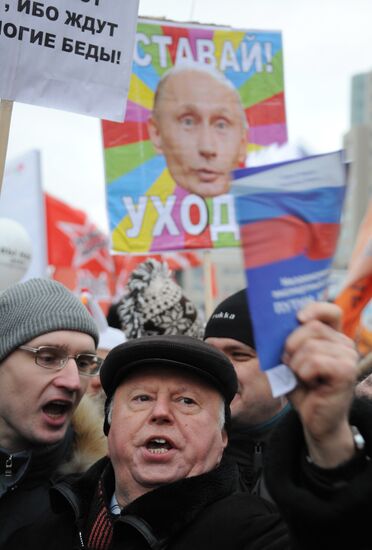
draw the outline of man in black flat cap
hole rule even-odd
[[[152,336],[126,342],[110,351],[101,370],[102,387],[107,395],[104,430],[108,437],[109,456],[99,461],[80,479],[64,479],[53,488],[52,497],[55,510],[60,512],[55,519],[47,518],[45,524],[21,541],[26,549],[29,541],[41,548],[46,542],[49,549],[84,548],[106,550],[124,548],[132,550],[150,549],[187,550],[227,549],[238,550],[253,548],[283,550],[288,548],[287,530],[272,504],[247,493],[236,493],[237,481],[236,467],[221,459],[227,440],[231,403],[237,388],[237,379],[232,365],[225,355],[199,340],[185,336]]]

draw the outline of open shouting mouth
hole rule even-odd
[[[152,438],[148,440],[146,444],[146,448],[150,453],[155,454],[164,454],[166,453],[173,448],[175,448],[173,446],[167,439],[158,437],[160,438]]]
[[[50,420],[54,420],[63,419],[68,415],[72,408],[72,403],[67,400],[63,400],[55,399],[57,400],[52,400],[46,403],[42,408],[44,413]]]

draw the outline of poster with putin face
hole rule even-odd
[[[234,171],[249,165],[249,154],[273,144],[281,145],[287,141],[283,77],[282,34],[276,31],[236,30],[231,28],[150,20],[138,20],[126,116],[123,123],[102,121],[105,162],[106,190],[112,247],[115,252],[145,253],[187,249],[205,249],[240,246],[240,235],[230,188]]]

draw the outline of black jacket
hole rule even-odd
[[[310,464],[306,458],[306,448],[301,423],[296,413],[292,411],[283,419],[272,435],[266,461],[266,479],[269,490],[292,533],[292,547],[304,550],[328,550],[332,548],[354,550],[372,550],[372,538],[370,526],[372,515],[372,460],[368,457],[372,457],[372,401],[359,400],[354,403],[350,417],[351,424],[356,425],[366,441],[365,451],[359,453],[350,461],[334,469],[325,470]]]
[[[264,460],[270,436],[275,427],[279,422],[292,407],[288,403],[280,412],[267,421],[260,424],[244,427],[235,426],[233,421],[229,433],[229,442],[224,454],[237,464],[239,472],[239,491],[247,491],[273,502],[266,485],[264,473]]]
[[[13,456],[4,450],[0,450],[0,550],[6,549],[13,534],[33,524],[50,512],[49,493],[53,476],[71,445],[72,437],[66,437],[61,443],[44,448],[38,451],[17,453]]]
[[[286,528],[272,504],[247,493],[236,493],[237,479],[236,466],[224,463],[211,472],[178,481],[151,491],[140,497],[123,509],[120,516],[111,516],[109,505],[114,489],[114,476],[111,464],[106,458],[98,462],[83,477],[66,479],[55,486],[52,493],[53,508],[58,512],[57,521],[49,520],[31,533],[23,534],[23,538],[14,539],[14,549],[19,544],[22,549],[46,547],[50,550],[66,550],[78,548],[108,550],[150,550],[288,550],[288,538]]]
[[[0,449],[0,550],[6,550],[10,548],[16,548],[13,544],[13,538],[18,539],[20,533],[31,530],[32,526],[51,514],[49,491],[52,485],[61,474],[86,471],[88,467],[106,453],[106,440],[102,431],[102,419],[89,399],[85,396],[73,416],[71,427],[67,431],[65,438],[57,444],[15,454]],[[21,543],[18,548],[23,548]]]

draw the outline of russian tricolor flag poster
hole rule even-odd
[[[296,381],[294,375],[281,361],[284,343],[287,337],[298,325],[295,313],[309,301],[325,299],[328,277],[339,234],[340,220],[346,186],[346,172],[341,151],[259,168],[236,170],[232,191],[235,198],[236,214],[240,229],[249,301],[255,336],[256,347],[262,370],[267,372],[274,395],[286,393],[295,387]]]

